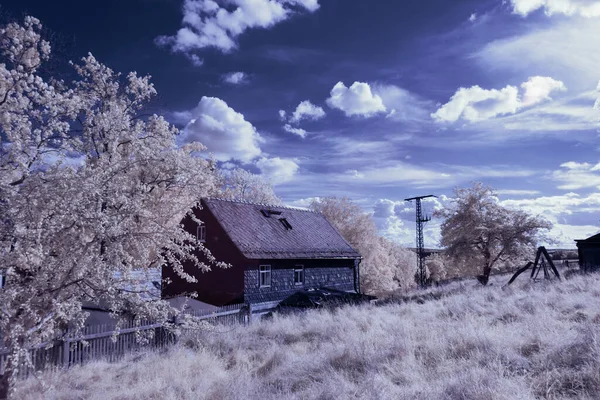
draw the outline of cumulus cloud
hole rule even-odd
[[[287,117],[288,113],[284,110],[279,110],[279,116],[281,121],[289,121],[282,127],[285,131],[299,136],[305,138],[307,134],[307,131],[298,127],[295,127],[290,124],[297,124],[303,120],[317,120],[323,118],[326,114],[323,108],[312,103],[308,100],[304,100],[298,104],[298,105],[288,118]]]
[[[302,119],[317,120],[322,118],[326,115],[322,107],[312,104],[309,100],[305,100],[298,104],[290,119],[290,122],[297,123],[301,121]]]
[[[289,124],[285,124],[283,128],[285,131],[299,136],[302,138],[305,138],[307,134],[306,130],[300,128],[296,128],[292,126]]]
[[[438,122],[455,122],[461,119],[471,122],[487,120],[502,115],[515,114],[519,109],[537,104],[550,99],[550,93],[556,91],[566,91],[566,87],[563,82],[549,77],[533,76],[520,85],[524,92],[521,100],[518,87],[508,85],[502,89],[484,89],[476,85],[469,88],[459,88],[446,104],[442,105],[437,111],[431,114],[432,118]]]
[[[566,87],[563,82],[554,79],[550,77],[535,76],[529,78],[529,80],[521,84],[521,87],[524,91],[523,97],[521,101],[521,107],[527,107],[541,102],[547,100],[551,100],[550,93],[554,91],[567,91]]]
[[[294,176],[297,172],[299,167],[297,163],[290,159],[278,158],[280,157],[268,158],[264,157],[256,162],[256,165],[264,176],[265,176],[275,185],[287,182],[293,179]]]
[[[519,106],[518,91],[516,87],[509,85],[500,90],[493,89],[489,90],[476,86],[468,88],[459,88],[456,93],[452,96],[449,102],[441,106],[435,113],[431,114],[432,118],[439,122],[454,122],[461,118],[470,122],[474,122],[492,118],[504,114],[514,114],[517,110]]]
[[[344,112],[346,116],[358,116],[369,117],[379,113],[386,112],[386,108],[381,97],[373,93],[369,84],[362,82],[354,82],[348,89],[343,82],[339,82],[331,89],[330,96],[325,102],[332,108],[338,109]]]
[[[472,13],[469,18],[469,21],[473,23],[474,22],[477,20],[477,15],[476,13]]]
[[[245,120],[244,116],[228,106],[226,102],[218,98],[212,97],[203,97],[195,109],[184,113],[190,118],[180,137],[180,142],[185,143],[197,141],[205,145],[212,154],[220,161],[239,160],[244,162],[248,162],[262,154],[259,145],[263,140],[252,124]]]
[[[248,75],[243,72],[239,71],[237,72],[233,72],[223,75],[222,78],[224,82],[236,85],[241,84],[247,83],[248,79]]]
[[[531,13],[543,8],[546,15],[551,16],[555,14],[561,14],[569,16],[577,15],[590,18],[600,17],[600,2],[591,0],[510,0],[513,7],[513,12],[524,17]]]
[[[188,54],[209,47],[213,47],[224,52],[232,51],[237,45],[236,39],[248,29],[257,28],[268,28],[288,19],[298,12],[315,12],[319,7],[318,0],[231,0],[227,1],[219,0],[185,0],[183,6],[183,15],[182,26],[174,36],[161,36],[156,39],[157,44],[170,47],[174,51]]]

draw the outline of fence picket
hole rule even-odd
[[[145,349],[162,349],[175,342],[175,337],[165,326],[148,319],[126,321],[116,324],[102,324],[85,326],[77,335],[67,329],[60,338],[52,342],[43,343],[27,351],[31,361],[31,366],[23,360],[18,372],[19,378],[26,378],[31,372],[59,366],[66,368],[93,360],[103,359],[112,362],[122,359],[127,354]],[[220,307],[213,311],[207,310],[199,310],[184,312],[196,321],[205,321],[214,325],[234,325],[238,324],[247,325],[253,320],[253,313],[263,314],[277,307],[277,301],[257,304],[239,304]],[[0,349],[0,375],[5,371],[8,355],[8,349]],[[83,341],[88,342],[85,347]],[[115,333],[117,338],[113,341]]]

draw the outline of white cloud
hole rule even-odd
[[[198,55],[191,53],[185,55],[191,61],[192,65],[196,66],[197,67],[201,67],[204,63],[204,62]]]
[[[302,138],[305,138],[307,134],[306,130],[299,128],[292,127],[290,124],[285,124],[283,128],[285,131],[299,136]]]
[[[386,118],[396,121],[401,121],[405,122],[410,121],[421,122],[427,120],[429,116],[430,110],[434,108],[434,104],[417,96],[417,95],[397,86],[376,83],[372,85],[373,94],[381,97],[383,104],[387,110],[390,110]]]
[[[420,188],[430,188],[451,187],[457,184],[486,178],[527,177],[535,175],[535,171],[509,166],[496,165],[492,166],[483,166],[439,165],[438,168],[425,167],[403,162],[395,162],[387,166],[373,167],[347,171],[343,173],[334,174],[330,177],[337,183],[342,182],[360,184],[371,186],[392,186],[402,183],[408,183]]]
[[[499,189],[494,191],[499,195],[516,196],[530,196],[540,194],[540,191],[536,190],[532,190],[512,189]]]
[[[286,111],[284,110],[279,110],[279,116],[280,120],[285,121],[286,117]]]
[[[288,19],[295,14],[297,10],[315,12],[319,7],[318,0],[230,0],[226,2],[226,7],[213,0],[185,0],[183,6],[183,14],[182,26],[174,36],[160,36],[155,41],[160,45],[170,46],[173,51],[187,53],[212,46],[224,52],[229,52],[237,46],[236,38],[250,28],[268,28]]]
[[[241,84],[247,83],[248,79],[248,75],[243,72],[239,71],[237,72],[233,72],[223,75],[222,78],[225,82],[236,85]]]
[[[549,234],[558,241],[558,246],[565,247],[575,247],[573,240],[585,238],[598,232],[597,216],[600,211],[600,194],[596,193],[585,196],[570,192],[563,195],[551,196],[547,196],[525,199],[513,199],[500,201],[502,205],[513,208],[520,209],[535,215],[540,215],[551,221],[554,225]],[[572,220],[577,217],[584,224],[574,224]]]
[[[347,174],[352,176],[356,178],[364,178],[364,174],[360,173],[358,170],[354,169],[350,170],[347,170],[346,173]]]
[[[298,208],[309,209],[313,201],[320,201],[320,197],[309,197],[307,198],[303,198],[295,200],[290,202],[285,202],[286,206],[290,206]]]
[[[477,19],[477,15],[476,13],[472,13],[469,18],[470,23],[471,22],[475,22]]]
[[[283,159],[278,157],[268,158],[263,157],[255,163],[257,167],[258,167],[262,174],[266,176],[275,185],[287,182],[293,179],[294,175],[297,173],[299,166],[295,161],[288,159]]]
[[[529,80],[521,84],[521,88],[525,89],[521,103],[521,107],[527,107],[541,102],[545,100],[551,100],[550,93],[554,91],[567,91],[566,87],[563,82],[554,79],[550,77],[535,76],[529,78]]]
[[[566,91],[566,87],[563,82],[554,79],[550,77],[534,76],[521,84],[521,87],[524,91],[522,100],[519,96],[519,91],[517,87],[509,85],[500,90],[493,89],[489,90],[476,86],[468,88],[459,88],[451,98],[449,102],[441,106],[431,117],[438,122],[455,122],[461,118],[469,122],[476,122],[491,119],[501,115],[514,114],[522,108],[532,106],[547,100],[551,100],[550,93],[554,91]]]
[[[339,82],[331,89],[330,96],[325,102],[332,108],[338,109],[344,112],[346,116],[350,116],[357,115],[365,117],[369,117],[382,112],[386,112],[386,108],[380,96],[372,93],[370,85],[363,82],[354,82],[349,88],[345,86],[343,82]]]
[[[225,162],[220,165],[221,170],[222,169],[228,170],[232,170],[238,167],[237,166],[237,165],[233,163],[229,162]]]
[[[600,1],[582,0],[511,0],[513,7],[513,12],[524,17],[533,12],[540,9],[543,9],[546,15],[551,16],[555,14],[561,14],[569,16],[578,15],[589,18],[600,17]]]
[[[415,247],[415,204],[401,200],[396,201],[388,199],[378,199],[373,206],[373,217],[380,233],[384,236],[401,244],[408,247]],[[424,225],[424,239],[426,247],[438,247],[440,238],[440,225],[441,221],[434,219]],[[422,201],[422,210],[425,215],[431,215],[435,210],[439,209],[444,205],[453,200],[443,195],[437,198],[427,198]]]
[[[190,119],[182,132],[179,140],[184,143],[196,141],[205,145],[218,161],[226,161],[236,159],[244,162],[248,162],[262,154],[259,145],[263,140],[252,124],[245,120],[244,116],[230,107],[222,99],[211,97],[202,97],[196,108],[188,112]]]
[[[597,20],[590,20],[577,18],[555,20],[543,27],[537,26],[528,29],[526,33],[492,41],[474,54],[485,69],[509,71],[524,78],[534,71],[539,75],[556,77],[563,81],[570,91],[580,92],[592,90],[598,82],[598,65],[600,65],[600,55],[595,38],[600,37],[600,25]]]
[[[500,90],[493,89],[489,90],[476,86],[468,88],[459,88],[456,93],[452,96],[449,102],[441,106],[436,112],[431,114],[431,117],[438,122],[454,122],[461,118],[470,122],[474,122],[492,118],[504,114],[514,114],[517,110],[519,106],[518,91],[516,87],[509,85]]]
[[[560,165],[561,169],[552,172],[551,179],[559,183],[558,189],[569,190],[574,190],[586,188],[595,188],[600,189],[600,163],[593,164],[571,161]]]
[[[501,124],[496,121],[490,121],[489,126],[481,127],[488,131],[492,131],[496,129],[509,130],[518,130],[522,132],[556,132],[559,134],[579,130],[592,130],[597,127],[598,113],[592,106],[595,98],[595,93],[591,92],[587,92],[576,96],[565,97],[545,104],[540,104],[535,107],[526,109],[514,115],[504,117]]]
[[[313,104],[308,100],[303,101],[297,106],[290,119],[290,122],[297,123],[301,121],[302,119],[317,120],[322,118],[326,115],[322,107]]]

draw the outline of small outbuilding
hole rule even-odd
[[[218,199],[201,199],[201,206],[194,209],[194,216],[201,221],[200,225],[188,216],[182,223],[185,229],[196,236],[217,260],[231,264],[230,268],[213,267],[211,271],[202,273],[193,265],[184,264],[184,271],[198,279],[194,283],[183,280],[170,267],[163,267],[162,298],[170,298],[195,292],[199,301],[219,306],[238,303],[255,303],[281,301],[299,291],[324,287],[345,292],[360,293],[359,273],[360,255],[327,220],[323,214],[309,210]],[[194,254],[201,260],[206,260],[204,253],[199,248]]]
[[[594,271],[600,269],[600,233],[590,237],[586,239],[579,240],[575,240],[578,250],[579,264],[581,269],[585,271]]]

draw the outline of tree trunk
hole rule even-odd
[[[2,376],[1,374],[0,377],[0,400],[5,400],[8,398],[9,390],[9,372],[7,368]]]
[[[488,284],[489,278],[491,273],[492,267],[489,261],[486,256],[486,261],[483,270],[483,274],[479,276],[478,277],[479,282],[484,286]]]

